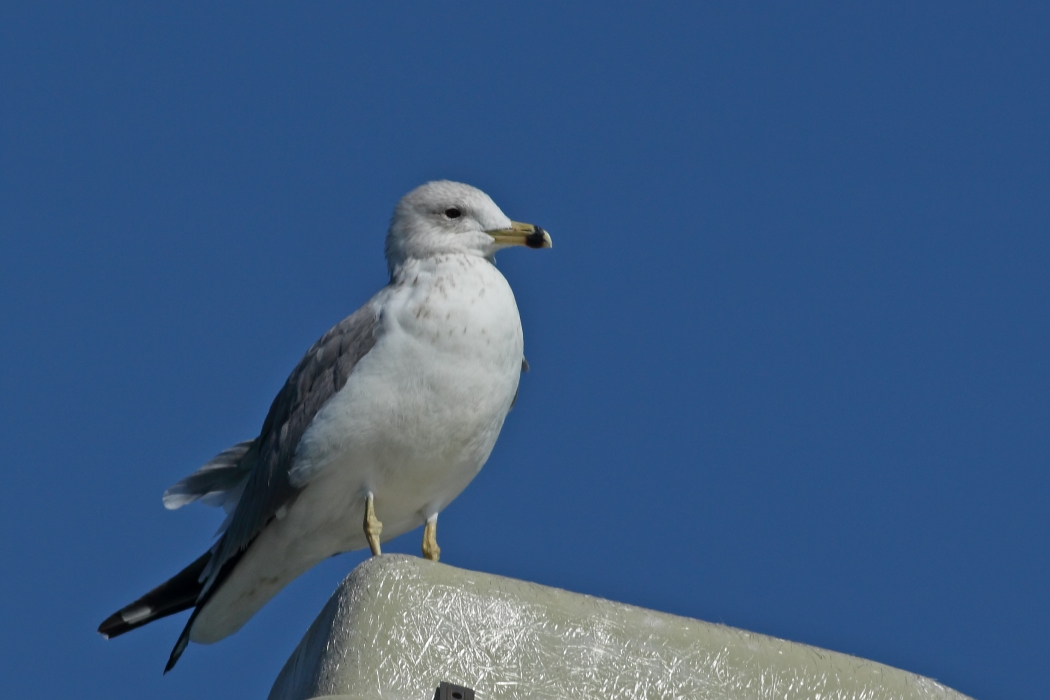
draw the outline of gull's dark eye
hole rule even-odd
[[[451,219],[455,219],[460,217],[463,213],[457,208],[453,207],[445,210],[444,215]]]

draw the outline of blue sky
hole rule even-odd
[[[0,11],[0,416],[6,429],[1,493],[0,676],[11,697],[160,698],[262,697],[326,598],[362,553],[331,559],[292,584],[238,634],[212,647],[192,646],[169,676],[160,673],[184,619],[173,617],[108,643],[93,631],[105,616],[178,570],[206,548],[221,517],[203,506],[167,513],[162,490],[228,445],[256,434],[272,397],[307,346],[385,283],[382,238],[396,199],[425,180],[450,177],[485,189],[510,217],[548,227],[556,244],[552,251],[507,250],[498,261],[519,297],[531,370],[487,468],[441,518],[442,561],[818,645],[921,673],[978,698],[1040,698],[1050,684],[1050,471],[1050,287],[1050,12],[1045,4],[740,4],[730,7],[631,4],[331,3],[280,5],[6,3]],[[392,542],[390,551],[418,552],[419,531]]]

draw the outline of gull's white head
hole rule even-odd
[[[404,196],[396,206],[386,241],[386,256],[392,272],[409,259],[422,259],[445,254],[467,254],[489,258],[500,249],[512,245],[523,245],[534,248],[551,247],[551,239],[543,229],[536,226],[511,221],[485,193],[469,185],[444,180],[426,183]]]

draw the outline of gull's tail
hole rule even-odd
[[[243,556],[242,550],[224,562],[214,577],[204,575],[215,551],[214,547],[166,582],[152,590],[134,602],[124,607],[103,621],[98,630],[106,639],[118,636],[156,620],[188,609],[194,608],[172,651],[164,671],[166,673],[172,669],[188,645],[191,628],[202,608],[228,577]],[[210,580],[211,587],[206,588]]]
[[[156,620],[195,607],[204,585],[200,577],[213,554],[210,550],[173,577],[132,603],[124,607],[103,621],[97,631],[108,639],[118,636]]]
[[[98,630],[106,639],[118,636],[156,620],[203,604],[210,594],[204,590],[207,582],[218,583],[227,575],[239,558],[239,554],[229,558],[215,577],[207,570],[217,548],[212,548],[173,577],[132,603],[124,607],[103,621]],[[252,440],[239,443],[225,450],[201,467],[198,471],[169,488],[164,495],[164,506],[169,509],[175,509],[198,499],[210,505],[223,505],[229,515],[233,513],[254,463],[251,458],[245,459],[256,441]],[[170,670],[181,655],[189,641],[189,630],[196,616],[195,611],[181,635],[164,672]],[[229,521],[229,516],[220,529],[224,530]]]

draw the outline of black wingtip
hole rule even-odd
[[[97,630],[105,639],[111,639],[130,630],[120,613],[121,612],[117,612],[105,619],[100,625]]]
[[[98,628],[98,632],[108,639],[114,638],[158,619],[194,607],[203,585],[200,581],[200,576],[212,555],[210,550],[173,577],[132,603],[122,608],[104,620]]]
[[[188,635],[185,631],[179,638],[169,657],[164,669],[163,674],[165,675],[172,670],[185,650],[188,644]]]
[[[190,616],[170,654],[169,658],[164,669],[164,675],[172,670],[188,646],[190,639],[190,631],[201,609],[197,607]]]
[[[197,599],[196,604],[181,633],[170,655],[164,670],[164,675],[172,670],[186,649],[190,641],[190,631],[204,606],[210,598],[222,585],[243,556],[245,551],[241,550],[223,564],[211,588],[205,592]]]

